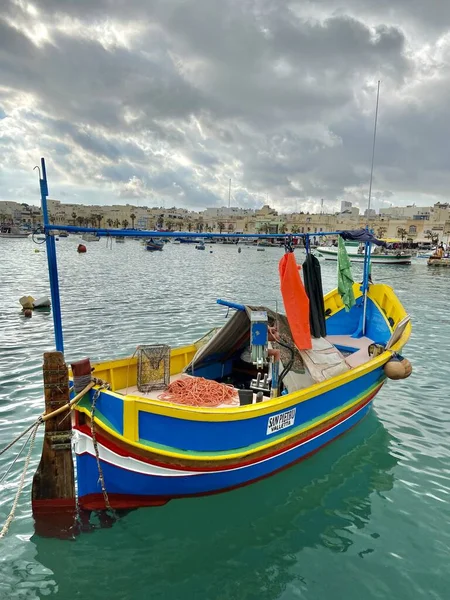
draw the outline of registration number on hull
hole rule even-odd
[[[269,417],[267,425],[267,429],[266,436],[284,429],[294,424],[296,412],[296,408],[294,408],[279,414]]]

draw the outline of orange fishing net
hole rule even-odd
[[[214,407],[223,404],[232,404],[237,403],[238,395],[236,389],[231,386],[219,383],[214,381],[199,377],[186,377],[172,382],[165,391],[158,396],[158,399],[170,402],[186,405],[204,407]]]

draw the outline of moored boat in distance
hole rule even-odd
[[[375,248],[371,254],[371,262],[375,264],[411,264],[412,256],[401,250],[387,250],[383,248]],[[351,262],[355,262],[364,263],[364,245],[357,241],[345,241],[345,247],[349,258]],[[338,246],[318,246],[315,251],[325,258],[325,260],[329,260],[338,261]]]
[[[29,231],[25,231],[17,227],[11,226],[2,226],[0,229],[0,238],[11,239],[23,239],[29,237],[30,233]]]
[[[156,241],[152,238],[145,242],[145,247],[147,251],[162,251],[164,246],[164,244]]]
[[[97,234],[93,233],[84,232],[82,235],[82,240],[88,242],[95,242],[100,240],[100,238]]]

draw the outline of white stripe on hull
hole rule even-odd
[[[328,433],[336,428],[341,426],[347,421],[352,418],[359,412],[367,407],[366,403],[357,411],[350,415],[344,420],[337,423],[330,428],[302,442],[293,448],[288,449],[275,455],[247,465],[239,466],[228,469],[201,471],[190,471],[160,466],[140,461],[134,458],[120,455],[99,443],[97,443],[100,459],[117,467],[123,469],[133,472],[147,475],[169,477],[191,476],[218,473],[229,472],[250,467],[254,465],[263,463],[292,451]],[[74,430],[73,435],[73,440],[74,450],[77,455],[87,453],[95,458],[95,451],[91,437],[84,433],[78,430]]]

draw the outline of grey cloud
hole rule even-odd
[[[374,197],[381,202],[384,189],[393,194],[433,191],[444,196],[450,184],[446,149],[449,131],[445,101],[450,87],[450,75],[445,58],[429,63],[413,52],[423,38],[435,43],[438,33],[431,16],[421,21],[422,9],[415,0],[408,17],[406,1],[372,3],[367,0],[342,0],[340,7],[328,0],[295,6],[284,0],[40,0],[37,6],[50,38],[36,46],[25,34],[25,28],[36,22],[13,1],[7,2],[0,25],[0,105],[9,116],[0,120],[5,152],[0,158],[3,167],[25,169],[20,157],[50,152],[56,188],[76,199],[79,174],[83,173],[83,198],[125,198],[127,194],[160,195],[173,203],[196,207],[223,204],[230,176],[240,191],[234,196],[243,206],[261,202],[266,193],[282,207],[299,199],[311,205],[322,197],[331,203],[346,194],[362,202],[367,193],[375,96],[374,81],[381,74],[383,81],[375,175]],[[129,31],[127,43],[101,44],[101,25]],[[437,9],[443,27],[450,28],[450,17],[443,8]],[[7,24],[13,18],[21,31]],[[135,190],[129,182],[141,182]],[[83,30],[69,28],[80,24]]]

